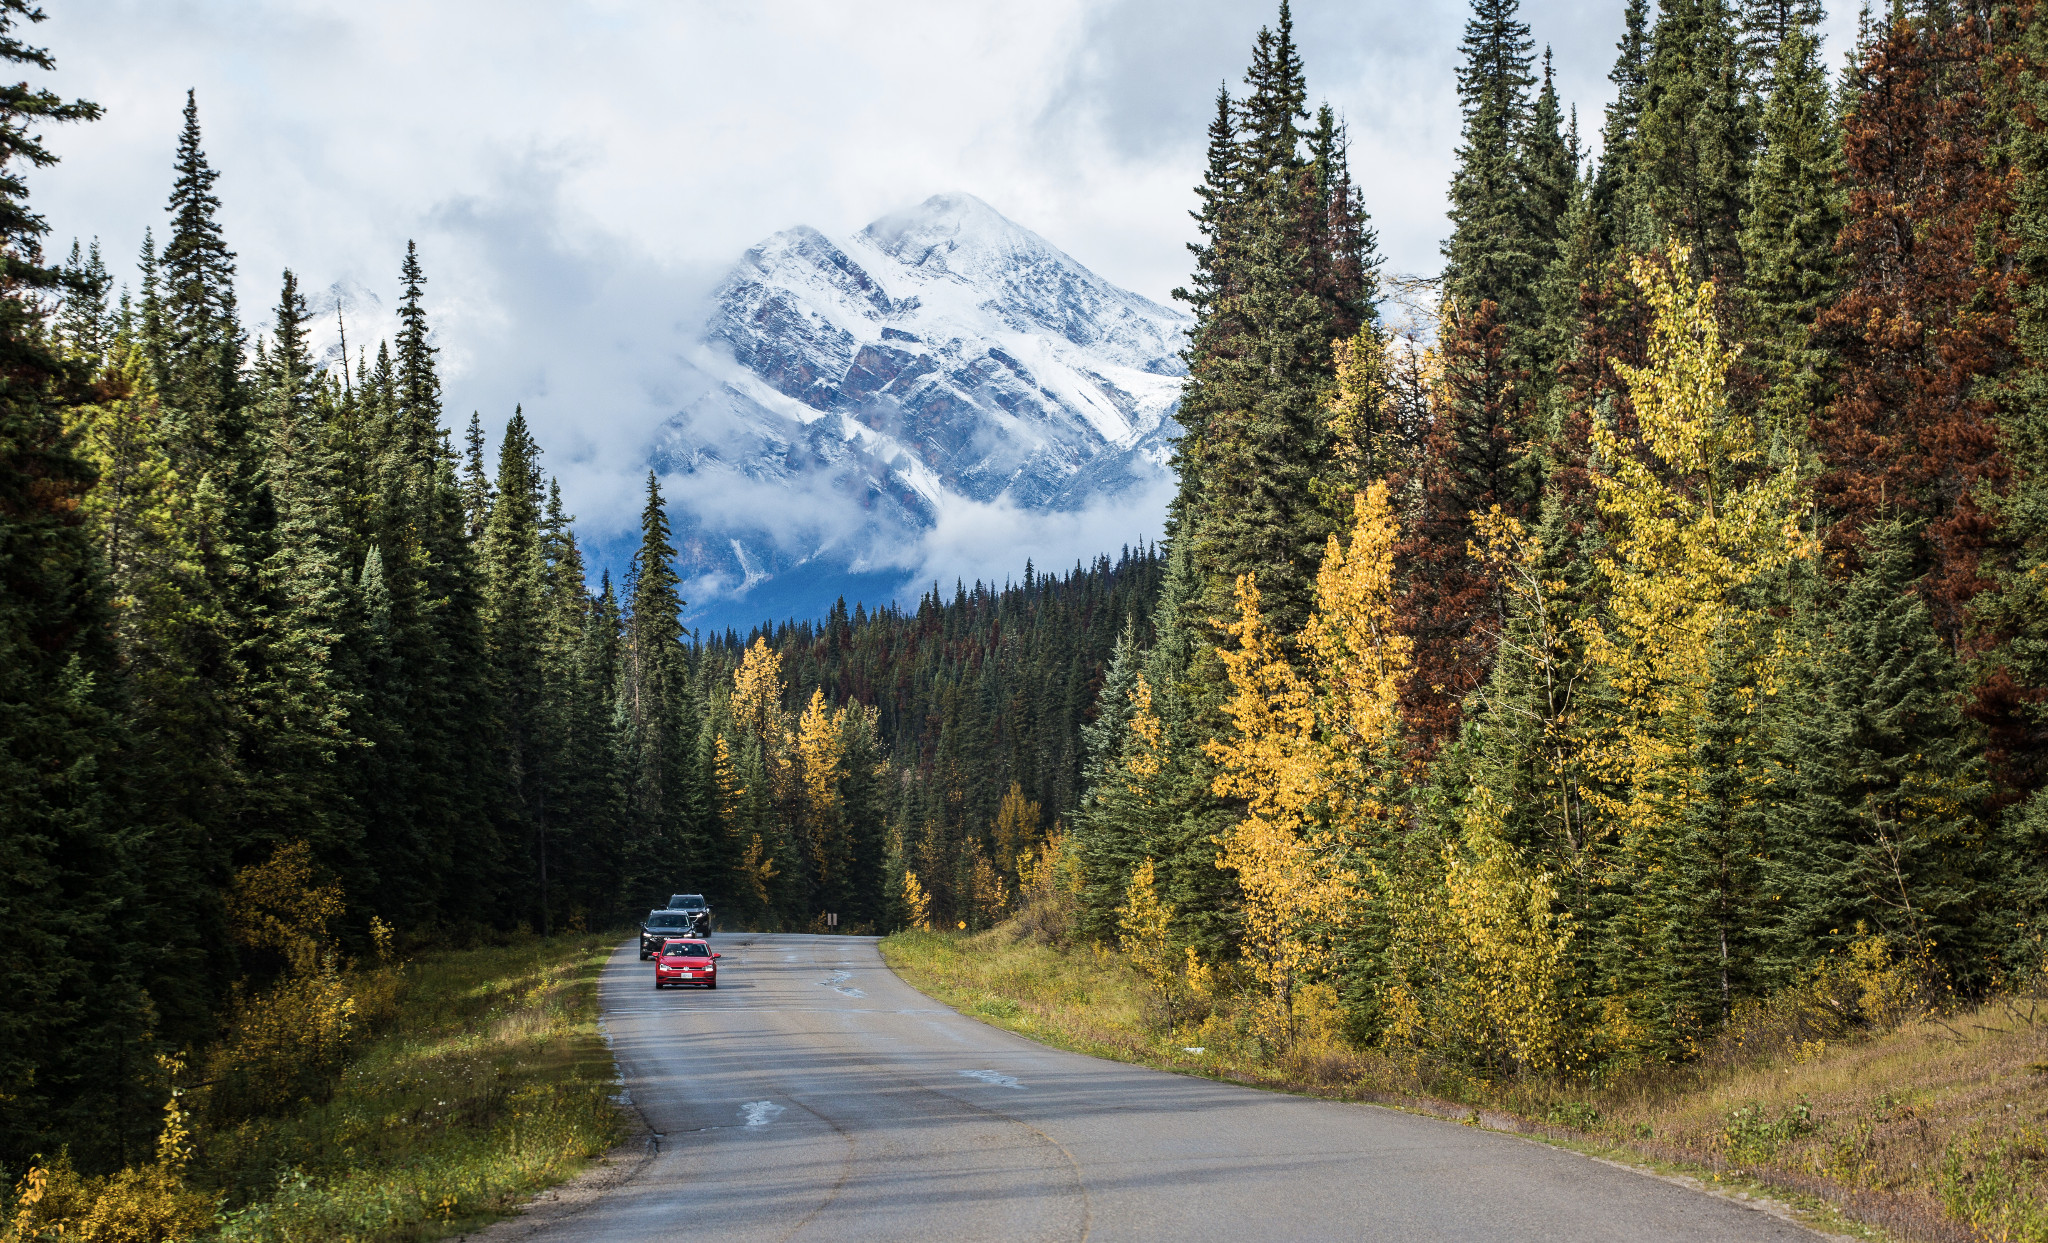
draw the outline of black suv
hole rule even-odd
[[[709,936],[711,931],[711,911],[705,898],[697,894],[678,894],[672,896],[666,909],[683,911],[689,913],[695,921],[694,930],[697,935]]]
[[[665,940],[696,936],[696,912],[687,910],[659,909],[650,912],[640,926],[640,961],[648,961]]]

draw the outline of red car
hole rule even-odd
[[[670,984],[698,984],[713,989],[717,988],[716,961],[721,955],[713,952],[705,941],[697,939],[667,939],[656,955],[655,986],[657,990]]]

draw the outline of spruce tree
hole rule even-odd
[[[516,409],[499,442],[497,493],[478,558],[482,581],[482,629],[489,662],[495,771],[503,780],[495,817],[505,840],[505,858],[522,860],[506,881],[520,910],[534,912],[534,924],[545,928],[548,916],[541,892],[544,873],[543,804],[547,778],[548,721],[544,712],[546,652],[550,626],[546,603],[548,570],[543,543],[541,474],[538,468],[539,447],[531,439],[522,411]]]
[[[1764,408],[1782,435],[1802,440],[1819,403],[1828,356],[1810,337],[1817,315],[1839,289],[1839,264],[1833,250],[1843,222],[1837,179],[1840,167],[1838,136],[1829,107],[1828,90],[1814,33],[1797,25],[1788,31],[1776,56],[1776,86],[1762,114],[1762,144],[1750,181],[1741,237],[1748,303],[1754,316],[1752,358],[1770,385]]]
[[[307,310],[293,273],[284,272],[273,334],[260,353],[254,384],[253,423],[261,451],[261,482],[273,532],[259,574],[263,613],[258,639],[263,680],[252,700],[248,742],[249,768],[269,777],[253,787],[245,817],[263,826],[256,834],[274,844],[303,839],[313,845],[326,863],[353,871],[362,865],[354,853],[358,830],[334,783],[338,753],[358,743],[348,726],[358,695],[335,670],[335,656],[350,620],[347,577],[340,560],[335,526],[337,470],[318,398],[319,380],[308,348]]]
[[[80,503],[95,481],[66,431],[64,408],[80,399],[84,371],[51,349],[43,298],[63,277],[39,259],[44,223],[28,204],[26,173],[56,162],[33,127],[95,119],[99,108],[22,82],[0,87],[0,269],[7,276],[0,304],[0,347],[9,362],[0,393],[0,908],[5,910],[9,951],[0,962],[0,1159],[19,1169],[35,1155],[69,1143],[74,1161],[91,1170],[118,1163],[148,1125],[139,1087],[148,1017],[117,929],[134,916],[137,862],[119,793],[123,781],[118,672],[102,573]],[[21,27],[43,16],[23,0],[0,0],[0,62],[48,72],[55,66],[46,52],[22,42]]]
[[[1731,1016],[1736,1000],[1752,994],[1758,926],[1764,914],[1759,892],[1759,860],[1764,853],[1761,794],[1761,721],[1744,700],[1742,663],[1723,644],[1717,645],[1704,716],[1698,725],[1693,760],[1699,797],[1687,804],[1682,820],[1654,845],[1656,856],[1637,899],[1652,914],[1652,939],[1664,971],[1658,988],[1665,1027],[1682,1038],[1694,1038],[1721,1026]]]
[[[58,312],[52,325],[56,338],[76,357],[95,367],[105,360],[111,350],[119,319],[108,302],[114,282],[101,257],[99,242],[96,237],[82,257],[78,242],[74,239],[68,259],[62,266],[62,295]]]
[[[1718,274],[1739,282],[1744,271],[1738,240],[1750,163],[1756,144],[1753,98],[1744,76],[1737,17],[1725,0],[1662,0],[1652,39],[1643,102],[1632,158],[1640,196],[1653,214],[1662,236],[1628,238],[1633,247],[1644,250],[1669,240],[1687,245],[1700,275]]]
[[[695,787],[703,778],[697,767],[699,723],[691,687],[680,617],[683,607],[670,525],[657,477],[650,470],[641,520],[641,542],[630,567],[619,685],[635,832],[628,865],[648,885],[657,877],[692,872],[706,864],[701,823],[691,823],[691,809],[708,803]],[[771,798],[764,766],[758,775],[760,797]],[[786,871],[794,862],[790,849],[776,852]]]
[[[1119,637],[1104,675],[1095,720],[1082,728],[1086,754],[1084,778],[1086,792],[1075,826],[1075,844],[1084,863],[1086,883],[1082,896],[1085,932],[1098,939],[1114,939],[1116,916],[1132,871],[1143,861],[1149,843],[1145,839],[1145,789],[1136,789],[1127,765],[1132,755],[1131,720],[1142,660],[1133,625]]]
[[[1527,24],[1518,18],[1518,0],[1474,0],[1462,43],[1464,62],[1456,73],[1463,126],[1450,193],[1453,232],[1444,245],[1444,292],[1456,315],[1468,316],[1489,300],[1499,308],[1497,316],[1518,338],[1510,343],[1521,361],[1521,334],[1536,323],[1535,285],[1550,257],[1536,234],[1522,144],[1531,124],[1532,44]]]
[[[1783,83],[1783,75],[1797,63],[1797,57],[1786,48],[1786,41],[1794,32],[1802,32],[1817,41],[1818,29],[1825,15],[1820,0],[1741,0],[1741,39],[1746,75],[1756,95],[1765,100],[1773,98]]]
[[[1591,192],[1592,207],[1603,252],[1638,245],[1631,240],[1646,232],[1640,182],[1636,174],[1638,140],[1648,88],[1650,54],[1649,0],[1628,0],[1624,12],[1624,35],[1617,45],[1617,58],[1608,78],[1616,87],[1616,99],[1606,107],[1600,163]]]
[[[1965,981],[1980,977],[1983,930],[1976,918],[1985,785],[1981,755],[1960,713],[1961,676],[1953,655],[1936,633],[1929,610],[1913,589],[1910,533],[1894,521],[1872,531],[1862,570],[1836,594],[1818,589],[1804,602],[1794,628],[1796,659],[1780,695],[1765,777],[1773,796],[1763,818],[1767,857],[1761,882],[1770,913],[1760,966],[1780,984],[1824,953],[1844,951],[1861,926],[1906,948],[1934,953]]]
[[[1575,128],[1568,134],[1553,78],[1550,49],[1545,47],[1541,84],[1519,155],[1523,198],[1530,228],[1533,278],[1540,285],[1563,256],[1568,240],[1572,209],[1578,195],[1579,165]],[[1537,333],[1537,339],[1525,341],[1524,349],[1536,379],[1544,382],[1562,356]],[[1542,324],[1545,312],[1540,297],[1531,306],[1532,324]]]
[[[472,543],[482,540],[488,522],[495,493],[484,460],[486,438],[481,425],[479,412],[473,412],[465,438],[465,455],[462,479],[462,495],[465,514],[465,529]]]
[[[172,229],[160,257],[161,337],[154,341],[154,358],[167,405],[184,420],[188,451],[218,472],[233,471],[246,429],[241,378],[244,334],[239,321],[234,285],[235,253],[228,248],[217,216],[221,203],[214,190],[220,174],[210,166],[202,147],[195,92],[188,91],[175,164],[176,177],[168,206]]]

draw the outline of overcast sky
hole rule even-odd
[[[58,57],[57,89],[104,104],[106,119],[50,135],[63,164],[34,176],[34,201],[52,224],[55,248],[96,235],[125,280],[145,227],[162,227],[183,93],[195,87],[230,244],[240,253],[241,295],[252,321],[274,303],[280,269],[290,265],[309,288],[356,281],[391,301],[406,239],[420,244],[452,419],[479,408],[493,430],[522,402],[585,530],[600,537],[631,523],[640,445],[676,404],[678,345],[694,325],[696,298],[750,243],[797,222],[837,235],[940,190],[967,189],[1109,278],[1162,302],[1186,272],[1187,211],[1218,82],[1239,80],[1255,33],[1276,11],[1266,0],[750,0],[44,0],[51,17],[32,34]],[[1351,127],[1352,160],[1394,271],[1434,271],[1458,122],[1452,79],[1466,7],[1437,0],[1302,0],[1294,9],[1312,97],[1335,105]],[[1623,0],[1535,0],[1524,7],[1538,45],[1554,47],[1561,93],[1596,137]],[[1831,19],[1829,59],[1838,60],[1851,15]]]

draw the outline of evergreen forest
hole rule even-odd
[[[1929,996],[1977,997],[2041,970],[2048,881],[2048,423],[2048,233],[2048,14],[2036,6],[1905,0],[1863,20],[1838,73],[1822,65],[1817,2],[1783,0],[1627,0],[1595,155],[1515,0],[1472,0],[1455,83],[1463,112],[1440,279],[1398,281],[1384,272],[1336,118],[1312,99],[1287,5],[1257,37],[1241,87],[1218,94],[1197,201],[1187,379],[1153,638],[1118,642],[1089,733],[1089,785],[1072,832],[1082,928],[1131,951],[1168,998],[1199,996],[1230,970],[1249,983],[1260,1039],[1281,1050],[1308,1028],[1478,1076],[1614,1076],[1691,1059],[1769,996],[1825,978]]]
[[[64,1148],[81,1171],[121,1170],[157,1142],[173,1059],[224,1039],[265,982],[319,968],[278,958],[247,877],[290,874],[335,895],[334,938],[346,952],[619,926],[680,888],[704,892],[729,928],[988,929],[1060,890],[1073,914],[1053,935],[1138,949],[1179,989],[1243,980],[1274,1048],[1308,1025],[1495,1075],[1608,1075],[1685,1060],[1756,1002],[1849,959],[1966,996],[2040,967],[2048,889],[2048,14],[2031,6],[1907,0],[1865,19],[1834,73],[1823,64],[1815,0],[1625,0],[1598,142],[1583,137],[1515,0],[1473,0],[1456,81],[1463,119],[1440,279],[1387,274],[1339,115],[1314,100],[1287,4],[1213,103],[1185,301],[1193,313],[1165,538],[1055,574],[929,590],[913,608],[839,601],[824,617],[708,636],[690,631],[661,479],[647,477],[637,551],[621,578],[595,575],[525,417],[444,409],[425,256],[397,259],[400,331],[323,367],[296,275],[239,272],[194,97],[187,97],[161,229],[139,239],[134,281],[117,280],[94,240],[57,259],[26,174],[55,160],[45,134],[100,110],[24,83],[0,89],[0,991],[0,1170]],[[0,59],[41,72],[31,0],[0,0]],[[122,946],[145,931],[147,972]]]

